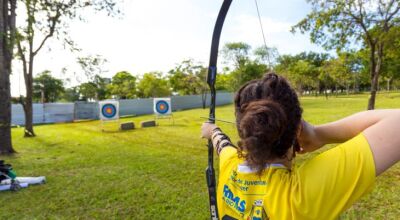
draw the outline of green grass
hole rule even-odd
[[[208,116],[208,110],[197,109],[174,113],[175,125],[170,124],[168,120],[162,120],[159,127],[122,132],[118,132],[116,124],[109,123],[105,125],[106,132],[101,132],[101,123],[97,121],[66,124],[43,125],[35,127],[37,138],[22,138],[23,132],[21,128],[12,129],[14,146],[18,152],[14,157],[1,157],[12,164],[20,176],[36,176],[43,175],[47,177],[48,184],[40,186],[33,186],[16,193],[10,192],[0,192],[0,219],[208,219],[208,195],[206,187],[204,173],[207,161],[206,141],[200,139],[200,126],[203,121],[200,116]],[[397,165],[378,178],[375,190],[342,215],[342,219],[397,219],[400,215],[400,166]],[[358,95],[327,99],[323,98],[306,97],[302,99],[305,119],[313,123],[323,123],[337,119],[365,109],[367,104],[367,95]],[[380,94],[377,101],[377,108],[400,108],[400,94]],[[234,121],[232,105],[217,108],[217,118]],[[236,140],[235,126],[221,123],[221,127]],[[120,121],[133,121],[138,125],[140,121],[154,118],[151,116],[124,118]],[[308,155],[296,159],[300,163],[312,155]]]

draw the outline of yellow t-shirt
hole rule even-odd
[[[220,155],[220,174],[217,195],[219,216],[223,220],[235,219],[262,220],[266,219],[281,220],[294,219],[298,220],[307,219],[313,219],[324,220],[335,219],[363,195],[371,190],[375,180],[375,167],[373,157],[368,142],[362,133],[352,139],[336,147],[326,151],[307,161],[299,167],[293,166],[292,171],[279,164],[271,164],[261,176],[254,173],[243,160],[238,158],[236,149],[231,147],[224,148]]]

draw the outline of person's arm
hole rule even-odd
[[[229,137],[225,134],[222,131],[219,127],[214,124],[207,122],[203,124],[202,129],[202,138],[210,139],[212,141],[214,148],[216,151],[219,156],[221,152],[224,148],[229,147],[235,147],[232,143]]]
[[[313,151],[326,144],[335,143],[342,143],[352,138],[362,132],[369,143],[373,154],[376,168],[376,175],[380,174],[400,160],[400,110],[375,110],[357,113],[353,115],[334,122],[313,127],[305,122],[303,124],[303,128],[299,137],[299,145],[307,152]]]

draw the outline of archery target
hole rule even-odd
[[[154,113],[158,115],[170,115],[171,113],[171,99],[169,98],[155,98],[154,101]]]
[[[114,120],[119,119],[119,102],[117,101],[102,101],[104,102],[99,102],[100,114],[100,119],[103,120]]]

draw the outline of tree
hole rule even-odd
[[[128,72],[126,71],[122,71],[115,74],[112,79],[111,84],[108,85],[108,90],[111,95],[115,95],[116,96],[120,99],[130,99],[135,98],[136,94],[136,84],[137,78]]]
[[[90,100],[94,100],[96,101],[105,99],[107,96],[107,88],[109,84],[107,79],[100,76],[96,74],[91,78],[93,78],[90,82],[82,83],[79,87],[79,92],[87,102],[90,98]]]
[[[164,97],[169,96],[171,95],[171,91],[167,80],[162,78],[162,74],[158,72],[153,72],[149,73],[145,73],[139,82],[137,87],[138,89],[138,95],[140,98],[159,97]]]
[[[259,50],[255,52],[260,59],[253,60],[250,58],[249,54],[251,47],[247,44],[242,42],[226,43],[222,50],[223,55],[225,59],[229,62],[233,63],[234,69],[230,74],[229,79],[229,87],[235,91],[243,84],[248,81],[259,78],[266,73],[268,69],[266,64],[261,63],[261,59],[264,59],[268,51]]]
[[[338,92],[339,88],[345,88],[348,95],[352,82],[353,84],[357,83],[357,73],[355,72],[354,53],[339,53],[337,58],[334,58],[326,61],[322,68],[321,74],[327,74],[331,78],[331,82],[335,87],[335,92]],[[356,86],[353,87],[356,88]]]
[[[97,87],[95,83],[93,82],[85,82],[87,83],[82,83],[79,87],[79,92],[82,96],[83,99],[87,101],[92,100],[96,100],[97,96]]]
[[[240,68],[235,69],[231,72],[231,76],[229,77],[230,81],[230,87],[235,91],[239,89],[243,84],[251,80],[260,78],[266,73],[268,69],[267,66],[256,61],[249,60],[242,64],[241,64]]]
[[[223,48],[222,50],[222,54],[225,59],[229,62],[232,62],[235,67],[238,68],[246,63],[249,59],[249,52],[251,48],[251,46],[243,42],[235,42],[231,43],[226,43]]]
[[[108,93],[107,89],[109,84],[110,84],[110,79],[104,78],[99,75],[96,74],[93,78],[93,82],[96,86],[96,93],[95,100],[103,100],[107,98],[108,97]]]
[[[381,70],[385,51],[388,46],[387,42],[387,38],[393,27],[399,24],[400,20],[399,14],[400,8],[400,4],[398,0],[378,1],[356,0],[328,0],[307,0],[312,6],[312,12],[292,28],[292,31],[299,30],[303,33],[310,30],[311,41],[321,45],[328,49],[332,49],[343,50],[356,41],[362,41],[369,50],[370,79],[371,83],[371,93],[368,105],[368,109],[374,109],[379,77]]]
[[[51,77],[50,71],[46,70],[41,73],[33,79],[33,100],[43,102],[41,103],[51,102],[55,102],[60,98],[63,93],[65,89],[63,85],[63,81],[52,76]]]
[[[385,55],[383,60],[382,71],[382,75],[384,79],[386,82],[386,88],[388,91],[391,90],[391,84],[392,84],[394,80],[398,80],[400,77],[400,26],[397,26],[392,29],[391,33],[390,33],[387,38],[388,40],[387,44],[391,47],[387,47]]]
[[[278,50],[274,47],[270,47],[263,46],[256,48],[253,53],[257,57],[256,60],[265,64],[270,68],[268,69],[272,69],[273,66],[276,62],[276,60],[279,56]]]
[[[33,82],[34,62],[35,58],[51,37],[56,36],[64,39],[66,44],[72,47],[72,49],[76,49],[74,43],[68,36],[67,29],[69,25],[65,22],[71,19],[78,18],[82,19],[82,12],[90,8],[96,11],[105,11],[112,16],[120,11],[115,9],[116,0],[51,0],[20,0],[19,2],[25,6],[24,10],[26,21],[19,27],[16,40],[18,52],[18,55],[22,62],[22,67],[25,81],[26,95],[24,99],[21,99],[25,114],[25,128],[24,137],[31,137],[35,136],[33,128],[32,102],[33,94]],[[42,36],[44,37],[39,40]]]
[[[89,56],[79,57],[77,59],[77,63],[79,64],[85,75],[89,80],[90,81],[94,81],[98,80],[100,76],[107,72],[108,71],[104,70],[104,65],[109,61],[100,55],[87,55]]]
[[[316,80],[319,74],[318,73],[318,68],[308,60],[302,59],[300,59],[291,66],[290,66],[288,74],[289,74],[289,78],[292,79],[292,84],[293,82],[297,90],[300,94],[303,94],[304,90],[311,90],[314,88],[323,86],[321,82]],[[321,78],[325,81],[321,81],[326,82],[327,78]]]
[[[206,82],[207,68],[198,63],[195,63],[192,59],[188,59],[183,61],[179,64],[173,69],[169,71],[169,75],[168,79],[173,91],[178,93],[181,95],[194,95],[201,94],[208,90],[208,86]]]
[[[16,14],[16,0],[4,0],[0,2],[0,110],[0,154],[10,154],[15,152],[12,146],[11,133],[11,103],[10,80],[10,75],[12,71],[13,50],[14,46],[15,38],[15,32],[16,28],[15,24]]]
[[[232,82],[231,75],[226,73],[224,74],[219,74],[216,80],[216,84],[215,84],[217,92],[218,91],[228,91],[233,92],[235,91],[233,87],[232,89],[230,82]]]
[[[275,66],[275,70],[283,75],[290,80],[290,81],[294,86],[299,94],[303,94],[305,91],[308,92],[314,91],[318,94],[326,90],[326,83],[327,78],[323,77],[319,77],[320,73],[320,69],[323,64],[328,56],[325,54],[320,54],[313,52],[303,52],[296,55],[284,55],[280,56],[277,60],[278,64]]]
[[[63,100],[67,101],[68,102],[73,102],[78,101],[80,97],[79,88],[80,87],[76,86],[74,87],[73,87],[65,89],[65,91],[63,95]]]

